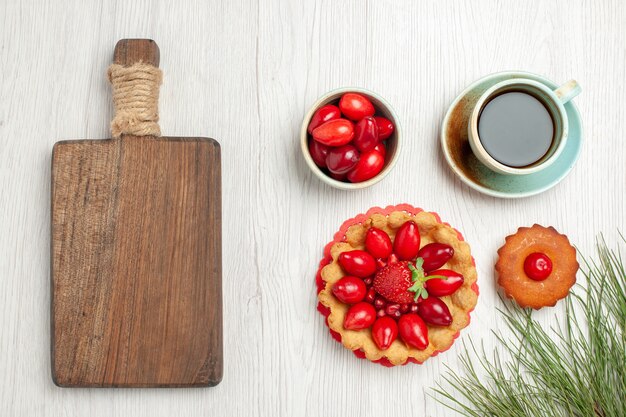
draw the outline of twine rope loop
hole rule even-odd
[[[113,100],[115,111],[115,116],[111,123],[111,133],[116,138],[122,135],[147,136],[160,136],[160,128],[158,124],[158,105],[159,89],[162,82],[162,72],[159,68],[145,63],[139,62],[127,67],[113,63],[108,69],[107,74],[113,89]]]

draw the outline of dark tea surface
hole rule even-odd
[[[554,132],[553,122],[550,114],[542,102],[533,96],[522,92],[507,92],[497,96],[487,103],[480,115],[478,123],[478,132],[481,143],[490,156],[502,164],[512,167],[525,167],[539,161],[548,151],[552,143]]]

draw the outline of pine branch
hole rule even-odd
[[[460,356],[461,373],[448,367],[442,382],[438,383],[431,396],[449,408],[463,415],[475,417],[533,417],[537,416],[552,417],[626,417],[626,268],[620,253],[609,249],[601,236],[597,242],[597,255],[595,260],[583,259],[582,270],[587,286],[577,286],[574,291],[565,301],[565,318],[557,319],[558,325],[546,330],[532,317],[532,311],[522,309],[507,301],[499,312],[514,336],[506,337],[494,331],[498,346],[490,358],[481,343],[479,350],[471,339]],[[621,245],[626,246],[623,235]]]

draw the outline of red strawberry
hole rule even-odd
[[[395,263],[389,264],[377,273],[373,283],[373,287],[378,293],[391,302],[403,304],[413,302],[415,293],[407,291],[413,284],[412,278],[413,274],[409,266],[408,260]]]
[[[377,293],[381,295],[389,301],[400,304],[408,304],[418,301],[420,297],[424,299],[428,297],[428,293],[424,287],[425,282],[431,279],[438,278],[446,278],[439,275],[426,276],[422,267],[423,262],[423,258],[418,258],[415,264],[409,261],[400,261],[395,263],[391,263],[379,270],[374,279],[373,286]]]

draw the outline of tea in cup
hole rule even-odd
[[[576,81],[571,80],[554,91],[542,83],[528,79],[516,78],[497,83],[485,91],[477,101],[468,123],[468,136],[472,151],[481,162],[492,170],[502,174],[515,175],[524,175],[534,173],[546,168],[558,158],[565,146],[568,134],[568,119],[564,104],[582,92]]]

